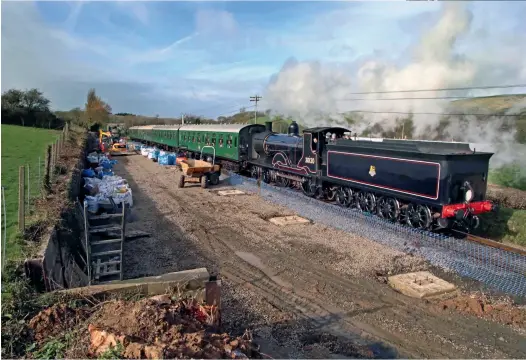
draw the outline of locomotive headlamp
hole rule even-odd
[[[470,202],[472,199],[473,201],[474,193],[473,189],[472,187],[468,181],[467,180],[464,184],[463,188],[465,191],[464,195],[465,201],[466,202]]]
[[[473,198],[473,191],[471,189],[467,189],[469,190],[466,190],[465,195],[465,200],[466,202],[470,202]]]

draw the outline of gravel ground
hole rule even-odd
[[[256,194],[222,197],[215,191],[230,186],[226,184],[205,190],[189,183],[183,190],[176,187],[180,173],[173,167],[163,167],[141,156],[120,157],[115,172],[128,180],[133,190],[134,202],[133,214],[136,220],[127,228],[152,232],[152,237],[128,241],[124,248],[125,278],[154,275],[204,266],[212,273],[219,273],[223,280],[223,313],[225,325],[234,333],[247,327],[253,330],[256,338],[274,358],[383,357],[418,357],[435,358],[444,357],[487,358],[526,357],[526,340],[511,328],[468,316],[449,316],[432,311],[429,304],[400,295],[378,280],[377,276],[424,269],[430,267],[422,258],[406,254],[360,236],[317,223],[279,227],[268,222],[269,217],[294,215],[293,211],[264,200]],[[505,342],[498,342],[498,337],[505,337]]]

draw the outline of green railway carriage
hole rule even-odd
[[[233,161],[243,161],[248,160],[250,154],[252,134],[255,133],[265,131],[265,126],[258,124],[220,124],[216,125],[191,125],[169,126],[139,126],[130,128],[130,137],[137,140],[146,141],[160,145],[164,145],[178,149],[185,150],[197,154],[202,152],[210,155],[214,152],[211,148],[205,146],[212,146],[215,150],[216,157]]]
[[[248,160],[248,152],[250,148],[251,134],[256,132],[265,131],[265,125],[229,124],[223,125],[184,125],[179,128],[179,147],[197,153],[202,152],[208,154],[212,154],[213,150],[209,147],[204,146],[212,146],[215,150],[216,156],[220,158],[236,161]]]

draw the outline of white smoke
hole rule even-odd
[[[432,139],[438,134],[436,129],[445,116],[432,114],[457,113],[463,111],[451,107],[451,100],[424,100],[420,98],[474,95],[468,92],[425,92],[353,95],[349,92],[376,92],[465,87],[507,82],[526,82],[526,63],[521,57],[515,62],[505,61],[492,54],[487,54],[483,57],[473,57],[456,52],[459,39],[469,36],[473,17],[461,2],[448,2],[443,4],[439,20],[423,33],[412,52],[412,61],[405,66],[400,67],[377,58],[364,62],[354,74],[348,68],[317,62],[305,62],[289,61],[269,83],[263,97],[266,107],[278,113],[296,118],[306,126],[317,126],[344,122],[342,113],[351,111],[367,110],[375,113],[361,113],[362,122],[353,124],[353,131],[360,132],[378,122],[384,130],[392,130],[406,114],[388,114],[388,112],[412,113],[434,113],[413,116],[413,136],[425,139]],[[479,144],[491,144],[492,151],[498,151],[491,163],[498,165],[519,159],[516,153],[513,128],[505,132],[501,131],[502,125],[510,122],[512,118],[492,117],[481,126],[480,117],[470,116],[449,116],[446,126],[442,126],[441,135],[449,140],[462,141]],[[524,54],[524,44],[517,42],[506,49],[508,54]],[[386,98],[404,98],[405,100],[381,101]],[[501,77],[503,73],[511,74],[506,80]],[[513,113],[522,108],[514,108],[508,112]],[[479,96],[495,94],[476,93]],[[521,161],[526,165],[526,156]],[[355,99],[368,99],[361,102]]]

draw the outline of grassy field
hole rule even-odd
[[[59,131],[28,127],[15,126],[11,125],[1,125],[1,181],[2,185],[5,189],[5,200],[7,227],[7,238],[6,257],[9,259],[15,259],[23,255],[21,242],[17,240],[18,234],[17,228],[18,220],[18,185],[19,167],[29,165],[30,173],[30,194],[33,198],[39,194],[38,178],[39,158],[40,156],[40,178],[43,179],[45,155],[47,145],[51,144],[59,135]],[[4,221],[2,217],[2,227]]]

